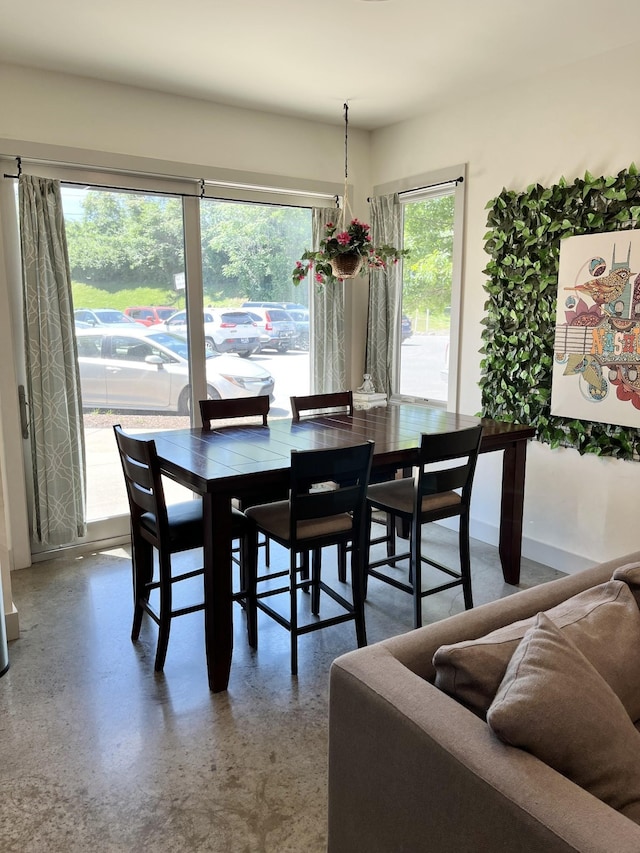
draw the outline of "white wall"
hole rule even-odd
[[[372,180],[375,185],[461,162],[468,163],[466,231],[463,288],[463,318],[460,387],[462,412],[473,415],[480,410],[480,371],[481,321],[485,299],[483,270],[488,259],[483,247],[487,218],[486,203],[505,187],[518,191],[535,182],[548,186],[563,176],[569,181],[589,170],[593,174],[614,174],[639,158],[640,114],[636,107],[636,61],[632,53],[613,52],[597,61],[583,62],[525,85],[511,86],[477,100],[456,103],[443,111],[374,132],[372,142]],[[633,486],[640,483],[639,464],[581,456],[573,450],[552,450],[535,442],[529,448],[525,502],[524,554],[568,571],[640,548]],[[474,533],[489,541],[496,541],[496,505],[500,483],[500,461],[484,455],[479,466],[473,503]]]

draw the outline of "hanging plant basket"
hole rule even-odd
[[[330,260],[330,263],[333,274],[336,278],[345,279],[356,277],[360,271],[364,260],[363,256],[356,253],[349,253],[343,253]]]

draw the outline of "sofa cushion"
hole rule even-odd
[[[555,624],[568,635],[619,697],[632,720],[640,719],[640,656],[636,653],[640,646],[640,612],[629,586],[621,580],[611,580],[574,596],[545,612]],[[495,695],[512,656],[525,633],[535,621],[536,616],[507,625],[477,639],[439,647],[432,661],[436,671],[435,685],[483,717]]]
[[[512,656],[495,698],[487,712],[487,722],[496,735],[507,744],[524,749],[580,786],[640,824],[640,736],[619,699],[565,632],[560,631],[544,613],[540,613]]]
[[[612,580],[619,580],[625,582],[630,588],[640,608],[640,562],[632,562],[616,568],[612,575]]]

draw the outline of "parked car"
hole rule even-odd
[[[157,326],[148,328],[132,323],[132,328],[120,331],[113,329],[79,329],[76,333],[83,408],[129,409],[155,411],[172,411],[188,415],[190,408],[190,395],[187,341],[182,336],[164,331]],[[207,395],[214,400],[267,395],[272,399],[274,380],[270,373],[258,364],[240,362],[231,356],[212,353],[206,360]]]
[[[74,311],[74,319],[76,323],[85,323],[92,327],[101,326],[125,324],[134,324],[135,321],[120,310],[112,309],[78,309]]]
[[[135,307],[126,307],[124,313],[142,325],[149,326],[165,322],[176,312],[176,308],[168,306],[135,306]]]
[[[261,344],[261,349],[275,349],[280,352],[285,353],[294,346],[297,335],[295,323],[287,311],[281,308],[266,308],[257,306],[250,309],[252,314],[258,316],[264,324],[263,338],[267,338]]]
[[[287,302],[263,301],[245,301],[241,307],[244,308],[265,307],[282,308],[288,311],[292,309],[299,309],[308,310],[306,306],[299,303]]]
[[[401,341],[402,343],[406,340],[412,336],[412,324],[410,319],[407,315],[403,314],[401,322]]]
[[[305,351],[309,351],[310,340],[309,311],[305,308],[294,308],[287,311],[295,323],[296,331],[296,335],[295,348]]]
[[[204,313],[204,328],[206,352],[235,353],[242,357],[248,357],[260,349],[260,333],[253,320],[247,312],[235,309],[221,309],[205,308]],[[186,336],[187,324],[187,317],[186,310],[175,312],[163,325],[166,329]]]

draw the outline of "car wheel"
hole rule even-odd
[[[178,401],[178,414],[183,415],[190,415],[191,407],[190,391],[190,387],[188,386],[183,389],[180,395]]]
[[[277,348],[278,352],[282,353],[286,353],[287,352],[289,348],[287,344],[282,344],[284,345],[279,345]]]
[[[256,351],[254,350],[251,350],[247,351],[239,352],[238,355],[242,358],[248,358]]]
[[[180,395],[178,402],[178,413],[181,415],[190,415],[191,411],[191,405],[190,386],[186,386],[183,390]],[[207,384],[207,399],[213,399],[217,400],[221,399],[221,395],[214,386]]]
[[[217,348],[213,339],[209,337],[205,337],[205,354],[206,356],[217,352]]]

